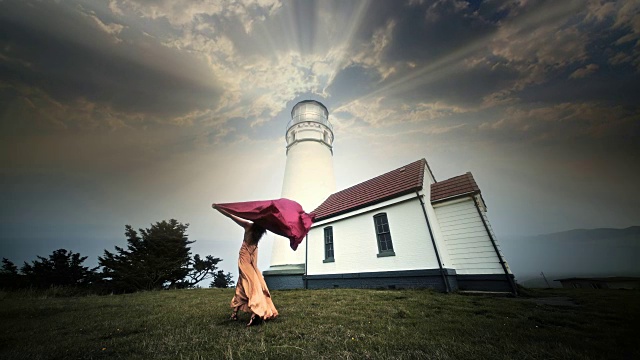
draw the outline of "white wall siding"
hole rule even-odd
[[[458,274],[500,274],[504,273],[490,239],[475,206],[471,197],[466,200],[447,203],[434,207],[438,223],[452,266]],[[483,215],[488,224],[485,213]]]
[[[386,271],[429,269],[439,268],[435,255],[420,203],[417,198],[371,210],[365,213],[331,222],[327,222],[312,228],[309,234],[308,241],[309,249],[308,253],[307,274],[312,275]],[[380,213],[386,213],[388,219],[395,256],[377,257],[378,248],[373,216]],[[324,228],[328,226],[333,226],[334,256],[335,261],[330,263],[323,263],[324,257]]]

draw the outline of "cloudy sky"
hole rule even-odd
[[[497,237],[537,234],[578,228],[623,227],[640,224],[640,110],[640,4],[637,0],[545,1],[401,1],[159,0],[0,1],[0,255],[19,263],[62,247],[89,256],[94,265],[102,250],[124,245],[124,224],[147,228],[152,222],[173,218],[188,224],[195,252],[223,257],[222,269],[234,272],[242,230],[210,208],[210,203],[279,198],[286,158],[284,136],[292,105],[303,99],[316,99],[327,105],[335,132],[334,155],[337,189],[342,189],[424,157],[439,181],[471,170],[483,193]],[[261,245],[260,268],[268,267],[270,243]]]

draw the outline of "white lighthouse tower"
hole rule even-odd
[[[334,138],[332,125],[328,120],[328,110],[322,103],[312,100],[306,100],[296,103],[291,112],[291,119],[287,125],[286,136],[286,153],[287,159],[281,196],[295,201],[301,204],[305,211],[310,212],[318,206],[330,195],[335,192],[335,180],[333,168],[333,150],[332,146]],[[305,254],[306,242],[295,251],[290,248],[288,239],[276,236],[274,240],[270,268],[263,273],[269,287],[275,289],[302,288],[305,268]]]

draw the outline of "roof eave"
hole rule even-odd
[[[386,201],[402,196],[419,191],[423,189],[422,185],[420,185],[394,194],[386,197],[380,198],[370,202],[361,204],[350,208],[346,209],[327,215],[315,218],[314,222],[318,222],[345,214],[354,211],[370,206]]]
[[[440,199],[434,200],[431,201],[431,204],[435,204],[444,202],[454,200],[465,197],[469,197],[470,196],[472,197],[478,194],[480,194],[480,190],[475,190],[473,191],[455,195]]]

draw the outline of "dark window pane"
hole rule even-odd
[[[385,251],[387,250],[386,243],[387,242],[382,241],[380,244],[380,249],[381,251]]]
[[[382,243],[384,243],[384,246],[385,250],[391,250],[391,239],[389,234],[387,233],[386,233],[382,235]]]
[[[390,233],[390,229],[387,216],[386,214],[380,214],[375,216],[374,217],[374,222],[377,238],[379,250],[380,252],[389,251],[393,251],[393,247]]]
[[[325,259],[333,258],[333,236],[332,227],[328,227],[324,229],[325,247]]]

